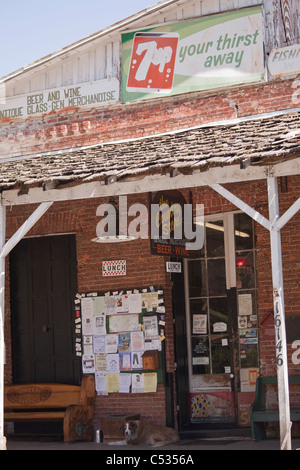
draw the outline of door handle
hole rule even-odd
[[[49,328],[51,327],[45,324],[42,326],[42,332],[45,333],[49,331],[50,331],[51,328]]]

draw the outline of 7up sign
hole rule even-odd
[[[152,92],[158,92],[162,91],[167,92],[172,90],[176,54],[179,35],[176,33],[136,33],[134,39],[128,77],[127,86],[127,91]]]
[[[144,99],[153,99],[167,94],[172,95],[265,80],[264,52],[263,41],[264,35],[262,7],[259,5],[251,8],[236,10],[174,23],[165,23],[142,30],[122,33],[122,101],[127,102]]]

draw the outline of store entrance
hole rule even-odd
[[[80,360],[75,353],[74,301],[77,290],[77,268],[75,235],[63,235],[22,239],[10,254],[10,280],[12,327],[13,379],[15,383],[22,383],[57,382],[75,384],[80,384]]]
[[[191,427],[204,426],[235,426],[239,420],[238,399],[240,392],[252,390],[248,379],[257,373],[258,363],[258,346],[256,300],[255,255],[253,227],[253,220],[244,213],[228,213],[205,218],[205,243],[198,258],[185,260],[184,267],[184,278],[186,334],[187,376],[188,393],[184,397],[189,400],[188,413],[184,422]],[[179,403],[179,415],[184,408],[183,403]],[[180,354],[180,347],[177,343],[177,358]]]

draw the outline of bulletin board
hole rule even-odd
[[[75,301],[75,319],[76,355],[82,358],[82,374],[94,374],[97,395],[107,395],[111,393],[147,393],[156,392],[158,383],[162,383],[164,379],[164,372],[165,309],[163,291],[152,286],[148,289],[135,289],[131,291],[118,291],[102,293],[91,293],[77,294]]]

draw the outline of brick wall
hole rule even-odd
[[[68,112],[64,111],[50,114],[41,118],[30,118],[25,121],[9,120],[0,122],[0,151],[2,157],[6,156],[25,155],[118,140],[155,134],[200,125],[205,123],[242,117],[298,107],[300,101],[295,86],[296,80],[284,80],[232,88],[226,91],[222,90],[202,93],[193,93],[133,104],[116,105],[106,109],[101,109],[82,110],[74,108]]]
[[[81,111],[54,115],[40,119],[32,119],[25,122],[11,122],[0,125],[0,150],[3,157],[71,147],[168,131],[179,128],[189,127],[204,123],[295,107],[292,98],[294,92],[293,81],[286,80],[207,94],[192,94],[152,102],[113,107],[104,111],[93,110],[89,113]],[[172,287],[170,275],[165,273],[165,257],[150,256],[149,240],[141,240],[115,245],[101,245],[90,242],[96,235],[97,216],[96,211],[99,204],[108,200],[91,200],[55,203],[30,232],[30,236],[70,233],[76,233],[78,268],[78,291],[84,292],[139,288],[155,285],[163,288],[166,305],[166,367],[169,372],[174,371],[174,350],[171,291]],[[257,274],[259,294],[259,321],[262,328],[268,327],[268,334],[260,334],[260,368],[263,375],[275,374],[276,370],[272,312],[273,308],[269,233],[256,223],[257,259]],[[299,284],[300,252],[299,248],[300,218],[298,213],[282,231],[286,315],[300,315]],[[97,398],[95,418],[112,410],[116,413],[139,412],[147,419],[163,424],[165,420],[165,404],[164,387],[159,384],[157,394],[133,395],[122,395],[121,400],[116,394]],[[266,182],[226,185],[228,189],[268,218],[268,211]],[[237,209],[208,187],[193,189],[193,203],[204,203],[206,215]],[[11,236],[34,210],[36,206],[7,207],[7,237]],[[5,329],[6,341],[6,383],[10,383],[12,375],[11,368],[12,364],[10,339],[9,278],[9,266],[7,262],[6,287]],[[101,264],[103,259],[127,259],[127,276],[123,278],[105,279],[101,277]],[[299,178],[289,177],[288,182],[288,191],[280,194],[280,208],[282,214],[300,195]],[[147,205],[147,195],[129,196],[128,204],[140,202]],[[292,373],[299,373],[299,366],[291,365]],[[293,352],[288,344],[289,358]],[[188,191],[182,191],[187,198]]]
[[[104,245],[92,243],[91,239],[95,237],[97,221],[96,210],[99,204],[108,201],[97,199],[59,203],[55,203],[30,232],[30,236],[69,233],[76,233],[78,269],[78,292],[89,292],[94,291],[105,292],[109,290],[143,288],[153,285],[163,288],[166,307],[166,367],[169,372],[174,371],[174,348],[171,293],[172,289],[170,275],[165,272],[165,257],[150,256],[149,240],[139,240],[126,243]],[[260,335],[260,367],[262,375],[270,375],[276,373],[275,354],[275,345],[273,333],[273,310],[271,268],[269,245],[269,233],[256,223],[257,257],[257,272],[259,295],[259,320],[261,324],[267,318],[270,330],[268,335]],[[157,393],[141,395],[124,394],[120,397],[116,394],[97,398],[95,420],[98,425],[99,416],[113,412],[117,414],[132,413],[140,413],[145,419],[162,424],[165,422],[165,394],[163,385],[159,384]],[[299,271],[300,253],[299,249],[300,215],[297,214],[282,232],[286,314],[300,314],[299,291]],[[241,185],[230,184],[226,187],[268,218],[266,182],[259,181]],[[207,187],[193,190],[193,203],[204,203],[205,213],[209,214],[236,210],[234,206]],[[7,236],[11,236],[33,211],[33,206],[15,206],[7,210]],[[103,278],[101,273],[102,261],[108,259],[127,259],[127,275],[123,278]],[[280,193],[280,204],[282,212],[288,208],[300,194],[299,178],[288,178],[288,193]],[[11,382],[11,364],[9,312],[9,267],[7,264],[6,315],[6,334],[7,352],[6,383]],[[147,194],[128,198],[128,207],[133,201],[147,205]],[[299,366],[292,365],[292,373],[299,373]],[[293,352],[289,344],[289,358]],[[188,191],[183,191],[184,196],[188,197]]]
[[[165,257],[150,257],[150,245],[149,240],[139,240],[126,243],[104,245],[90,242],[96,235],[96,226],[100,219],[96,214],[96,209],[100,203],[109,202],[106,200],[93,199],[89,200],[54,204],[30,232],[28,236],[36,236],[69,233],[76,233],[76,239],[78,270],[78,291],[82,293],[111,291],[123,289],[146,288],[153,285],[164,289],[164,298],[166,309],[165,345],[166,361],[166,369],[169,373],[174,370],[174,349],[172,311],[171,282],[170,275],[165,272]],[[117,414],[140,413],[145,419],[165,425],[165,392],[163,384],[159,384],[157,393],[143,394],[112,394],[106,396],[98,397],[96,403],[96,423],[98,414]],[[7,211],[7,237],[11,236],[34,210],[35,206],[13,207]],[[9,282],[9,263],[7,263],[6,310],[6,332],[7,363],[5,370],[6,383],[10,383],[12,379],[12,364],[10,335]],[[127,259],[127,275],[123,277],[106,278],[102,276],[102,260]],[[134,197],[134,202],[147,204],[148,198],[146,194],[139,197]],[[128,198],[128,205],[133,204],[133,198]]]

